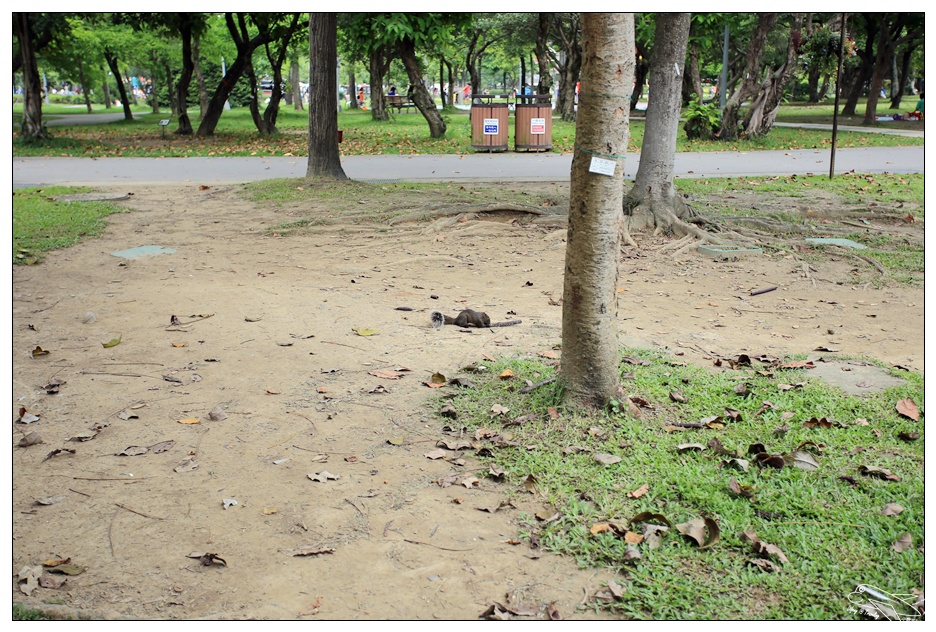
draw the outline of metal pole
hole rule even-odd
[[[719,106],[721,110],[724,110],[727,98],[726,94],[728,74],[728,62],[729,36],[730,30],[727,24],[724,27],[723,51],[722,62],[722,68],[719,83]]]
[[[842,13],[840,33],[839,59],[835,87],[835,94],[832,131],[831,148],[830,167],[829,178],[832,179],[834,175],[835,156],[837,133],[837,120],[839,107],[840,89],[840,85],[844,54],[844,47],[846,27],[846,13]]]

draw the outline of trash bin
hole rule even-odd
[[[515,110],[515,151],[551,151],[552,115],[551,94],[541,95],[516,95],[517,102]]]
[[[496,95],[473,95],[469,96],[471,103],[470,117],[472,130],[472,145],[474,150],[493,152],[506,151],[508,147],[508,102],[494,102],[494,99],[505,99],[505,97]]]

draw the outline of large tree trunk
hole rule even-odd
[[[119,69],[117,54],[105,47],[104,55],[107,63],[115,79],[117,85],[121,103],[124,111],[125,120],[133,120],[132,114],[126,88]]]
[[[289,81],[291,88],[293,110],[304,110],[304,104],[303,104],[298,61],[294,59],[290,61]]]
[[[552,94],[553,87],[548,46],[550,30],[550,25],[554,17],[548,13],[539,13],[535,48],[539,79],[537,89],[537,94]]]
[[[309,38],[310,61],[309,84],[309,128],[307,178],[324,178],[345,180],[347,177],[341,165],[338,146],[337,101],[337,17],[335,13],[311,13],[310,17]]]
[[[879,28],[873,68],[871,75],[868,96],[863,121],[863,125],[877,126],[876,113],[879,94],[889,69],[887,63],[893,51],[888,13],[878,15],[879,23]]]
[[[578,83],[582,64],[581,31],[579,14],[573,14],[567,24],[558,23],[557,29],[565,58],[564,63],[557,64],[559,72],[559,91],[556,111],[564,121],[575,121],[576,113],[576,87]]]
[[[193,46],[192,55],[199,98],[199,121],[203,118],[208,107],[209,99],[206,87],[205,79],[202,70],[200,62],[199,45],[199,37],[193,39]]]
[[[629,108],[626,98],[604,98],[602,94],[624,95],[628,93],[634,72],[634,16],[626,13],[587,13],[582,16],[583,47],[582,92],[576,124],[576,151],[573,156],[564,280],[562,337],[563,347],[560,374],[566,400],[571,405],[584,408],[605,407],[613,398],[622,399],[618,369],[619,352],[617,338],[618,319],[617,300],[618,264],[621,234],[624,159],[629,137]],[[594,158],[611,159],[613,175],[605,175],[589,170]]]
[[[683,89],[682,98],[683,104],[687,104],[692,98],[694,94],[700,103],[704,103],[704,97],[701,77],[700,64],[700,52],[698,42],[692,42],[689,46],[689,52],[688,56],[689,62],[688,66],[685,70],[683,78]]]
[[[908,78],[910,67],[911,57],[915,47],[909,47],[904,50],[900,56],[900,64],[897,75],[897,78],[893,85],[892,90],[890,108],[899,110],[904,92],[909,83]]]
[[[187,112],[187,104],[190,84],[194,71],[193,50],[192,41],[193,37],[191,25],[184,20],[179,28],[182,41],[182,72],[179,77],[177,93],[178,107],[178,127],[175,131],[176,134],[189,136],[193,134],[193,128]]]
[[[228,28],[237,49],[237,55],[216,89],[210,101],[206,112],[197,131],[197,136],[209,136],[213,134],[224,110],[224,105],[246,66],[256,47],[268,41],[271,36],[266,32],[262,32],[250,40],[245,18],[243,14],[238,14],[238,23],[235,23],[233,13],[226,13],[225,18]]]
[[[19,40],[20,48],[20,65],[24,78],[24,105],[21,132],[24,141],[30,142],[51,137],[43,127],[41,110],[42,98],[42,89],[35,54],[34,34],[27,13],[13,13],[14,32]]]
[[[412,90],[412,98],[415,105],[427,121],[430,131],[430,138],[442,138],[446,131],[446,125],[442,118],[432,97],[422,80],[419,67],[419,62],[416,56],[414,42],[411,38],[407,37],[400,40],[397,47],[400,58],[407,72]]]
[[[349,82],[350,100],[350,107],[353,111],[359,109],[359,104],[357,98],[357,88],[356,77],[353,68],[353,64],[350,64],[349,74],[348,78]]]
[[[386,106],[386,101],[383,90],[384,77],[389,70],[392,59],[392,48],[386,45],[382,45],[371,51],[369,62],[371,97],[371,115],[373,120],[380,121],[387,121],[389,117]]]
[[[79,78],[82,94],[84,98],[86,107],[88,113],[92,113],[93,110],[90,95],[89,86],[86,85],[86,75],[84,71],[84,66],[83,62],[80,58],[78,61]]]
[[[100,68],[103,78],[102,93],[106,109],[110,109],[112,106],[112,102],[110,94],[109,83],[107,77],[107,73],[103,65]]]
[[[652,53],[638,43],[636,51],[638,56],[635,69],[635,80],[630,99],[630,106],[632,113],[637,110],[637,105],[642,95],[645,83],[646,83],[650,65],[650,62],[648,58],[652,56]]]
[[[655,19],[655,39],[650,68],[650,94],[646,116],[646,125],[640,155],[640,162],[633,187],[623,201],[625,219],[624,238],[630,245],[636,246],[630,233],[651,228],[658,232],[683,225],[678,219],[690,215],[690,209],[678,193],[673,183],[676,143],[682,99],[682,85],[691,14],[687,13],[657,13]]]
[[[840,113],[844,116],[855,116],[858,102],[871,76],[874,63],[874,43],[877,38],[878,30],[878,20],[873,14],[863,13],[862,16],[866,25],[866,38],[864,47],[856,51],[861,62],[857,70],[845,74],[849,78],[846,101]]]
[[[719,136],[719,140],[730,141],[736,140],[739,134],[740,110],[742,103],[756,96],[759,90],[758,78],[760,71],[760,61],[766,44],[767,36],[777,20],[777,13],[759,13],[757,25],[749,43],[746,56],[745,71],[740,85],[727,100],[722,113],[722,121]]]
[[[778,68],[768,74],[764,82],[759,86],[758,94],[753,100],[745,115],[742,133],[745,137],[753,139],[766,134],[770,131],[774,121],[785,89],[797,68],[798,49],[802,41],[801,30],[803,13],[793,13],[785,62]]]

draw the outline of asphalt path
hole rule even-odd
[[[62,185],[161,184],[175,182],[212,185],[241,183],[276,178],[302,178],[306,171],[306,157],[144,158],[13,158],[13,188]],[[351,179],[372,182],[421,181],[569,181],[572,154],[502,152],[461,155],[419,155],[345,156],[340,159],[345,172]],[[827,175],[830,169],[831,151],[820,150],[693,152],[676,154],[674,176],[679,177],[732,177],[782,175]],[[924,173],[924,146],[839,149],[835,155],[835,173]],[[54,123],[81,124],[100,123],[102,115],[76,115],[59,116]],[[625,163],[625,178],[633,179],[639,166],[640,154],[628,154]],[[895,130],[841,127],[842,130],[922,136],[922,132]],[[811,125],[812,128],[830,129],[830,126]],[[109,115],[122,119],[122,114]]]
[[[13,158],[13,184],[15,188],[56,185],[158,184],[176,182],[211,185],[240,183],[276,178],[300,178],[305,176],[307,161],[305,157],[153,158],[50,158]],[[475,180],[483,181],[569,181],[572,154],[502,152],[463,155],[373,156],[344,156],[340,161],[349,178],[370,182]],[[674,172],[676,177],[722,177],[788,175],[825,175],[829,174],[831,154],[829,150],[791,150],[787,151],[713,152],[677,153]],[[839,149],[835,155],[835,173],[924,173],[924,146]],[[639,165],[639,153],[625,159],[625,178],[633,179]]]

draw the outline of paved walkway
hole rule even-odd
[[[205,158],[13,158],[13,186],[17,188],[54,185],[99,185],[186,182],[198,184],[230,184],[276,178],[300,178],[305,176],[306,157],[251,157]],[[474,180],[497,181],[568,181],[571,168],[572,154],[502,152],[463,155],[373,156],[346,156],[341,159],[346,174],[352,179],[373,182]],[[736,177],[782,175],[828,175],[830,168],[830,150],[690,152],[676,154],[675,177]],[[835,172],[885,173],[924,173],[924,147],[915,147],[884,147],[837,150],[835,158]],[[923,137],[923,131],[841,126],[839,130]],[[625,160],[625,178],[634,179],[641,155],[635,152]],[[109,115],[65,115],[72,123],[89,122],[93,117],[110,116],[123,117],[119,112]],[[776,123],[782,126],[832,130],[830,125]]]

